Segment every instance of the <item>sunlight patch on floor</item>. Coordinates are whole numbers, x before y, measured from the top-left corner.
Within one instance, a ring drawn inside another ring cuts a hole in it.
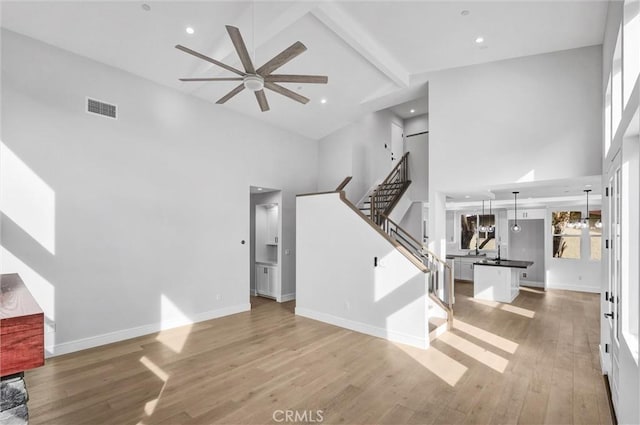
[[[433,347],[431,347],[426,350],[401,344],[393,344],[422,366],[431,372],[452,387],[456,385],[469,368],[455,360]]]
[[[140,358],[140,362],[152,372],[160,379],[164,382],[168,381],[169,375],[153,362],[148,358],[148,357],[144,356]]]
[[[152,415],[156,407],[159,400],[159,398],[157,398],[155,399],[150,401],[145,404],[144,410],[147,415],[150,416]]]
[[[541,288],[537,288],[525,286],[520,286],[520,291],[528,292],[533,293],[540,294],[544,294],[545,292],[545,290]]]
[[[501,373],[504,373],[508,364],[508,360],[469,341],[453,333],[449,332],[439,337],[439,341],[441,341],[474,359],[482,363],[488,367]]]
[[[509,304],[505,304],[494,301],[481,300],[471,297],[470,296],[469,300],[479,304],[509,312],[523,316],[529,318],[534,318],[535,314],[535,311],[530,310],[519,307]]]
[[[454,318],[454,328],[459,330],[471,336],[481,340],[495,347],[512,354],[515,353],[519,345],[514,342],[487,331]]]
[[[169,375],[157,365],[147,357],[145,356],[140,358],[140,362],[159,378],[159,379],[163,381],[163,385],[158,394],[156,398],[147,402],[144,407],[144,411],[147,416],[151,416],[155,410],[167,384],[168,378],[169,380]]]

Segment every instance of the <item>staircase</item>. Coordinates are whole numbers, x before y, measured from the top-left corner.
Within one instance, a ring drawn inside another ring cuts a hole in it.
[[[453,325],[453,284],[454,280],[453,271],[449,265],[435,254],[396,223],[384,215],[381,226],[385,233],[421,262],[428,271],[428,293],[430,298],[434,303],[429,310],[439,310],[441,314],[436,314],[436,311],[431,311],[428,315],[430,339],[433,340],[446,331],[451,329]]]
[[[398,248],[406,255],[418,260],[418,264],[423,271],[428,274],[428,294],[433,303],[428,319],[429,323],[430,339],[434,339],[447,330],[451,329],[453,322],[453,274],[449,265],[388,217],[411,183],[409,179],[408,160],[408,151],[381,184],[372,188],[356,207],[362,214],[376,226],[380,227],[387,236],[398,244]],[[336,191],[342,191],[351,178],[347,177]],[[436,314],[436,309],[441,314]]]
[[[389,174],[383,182],[371,189],[363,199],[357,206],[360,211],[377,225],[383,224],[383,217],[387,216],[394,208],[408,187],[412,183],[408,178],[408,158],[409,152],[406,152],[399,162]]]

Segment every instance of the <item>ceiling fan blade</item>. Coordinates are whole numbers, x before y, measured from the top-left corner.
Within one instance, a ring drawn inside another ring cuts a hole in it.
[[[244,77],[245,73],[223,63],[204,55],[181,45],[176,45],[175,48],[199,58],[214,64],[225,69]]]
[[[311,100],[307,98],[284,87],[277,84],[271,82],[265,81],[264,83],[264,87],[269,89],[282,95],[304,104],[308,103]]]
[[[297,41],[289,47],[256,70],[256,73],[264,77],[285,64],[302,53],[307,50],[306,46],[299,41]]]
[[[242,37],[238,28],[231,26],[227,25],[226,28],[235,48],[240,59],[244,67],[246,72],[250,74],[255,74],[255,70]]]
[[[180,78],[179,80],[184,82],[203,81],[241,81],[244,79],[240,77],[229,77],[227,78]]]
[[[255,95],[262,112],[269,111],[269,104],[268,104],[264,90],[260,90],[255,92]]]
[[[244,84],[240,84],[216,102],[218,104],[223,104],[230,99],[240,92],[245,88]]]
[[[327,76],[310,75],[277,75],[273,74],[265,77],[263,80],[271,82],[281,82],[302,83],[325,84],[329,81]]]

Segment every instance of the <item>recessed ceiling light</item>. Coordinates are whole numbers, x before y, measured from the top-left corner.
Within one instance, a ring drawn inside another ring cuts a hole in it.
[[[415,109],[411,109],[410,112],[411,114],[415,113]]]
[[[319,101],[323,104],[326,104],[327,103],[327,99],[325,98],[323,98]]]
[[[195,31],[194,28],[190,27],[188,27],[185,29],[186,33],[191,35],[194,34]]]
[[[150,11],[151,9],[150,5],[149,5],[145,3],[141,5],[141,8],[145,11]]]
[[[593,186],[591,184],[587,184],[586,186],[585,184],[585,188],[590,188]]]
[[[468,16],[470,13],[470,11],[468,10],[462,10],[460,14],[463,16]]]
[[[262,191],[264,189],[260,187],[257,188],[258,191]]]
[[[466,200],[467,199],[470,198],[470,195],[465,195]]]
[[[478,44],[480,44],[484,42],[484,38],[481,36],[480,36],[476,38],[475,41]]]

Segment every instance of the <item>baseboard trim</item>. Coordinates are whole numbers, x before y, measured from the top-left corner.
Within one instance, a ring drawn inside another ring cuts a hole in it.
[[[296,299],[296,294],[295,292],[293,293],[285,294],[281,296],[280,301],[281,302],[286,302],[291,301]]]
[[[161,323],[160,322],[117,331],[57,344],[51,347],[45,347],[48,355],[45,357],[53,357],[78,351],[134,338],[186,325],[183,321],[170,321]],[[192,323],[197,323],[243,312],[250,311],[251,307],[249,303],[247,303],[209,311],[197,314],[192,319]]]
[[[426,337],[422,338],[400,332],[390,330],[363,323],[304,308],[296,307],[295,312],[296,315],[326,323],[369,335],[423,349],[429,348],[429,341]]]
[[[567,290],[572,291],[579,292],[598,293],[602,292],[600,287],[594,287],[577,285],[565,284],[547,284],[546,290],[547,289]]]
[[[520,283],[521,286],[525,286],[539,288],[545,289],[545,285],[544,282],[530,281],[522,280],[521,278]]]

